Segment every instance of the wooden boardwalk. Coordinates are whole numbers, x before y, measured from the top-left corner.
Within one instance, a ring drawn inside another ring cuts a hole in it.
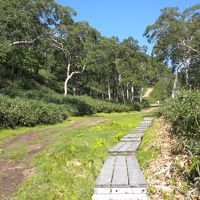
[[[122,138],[121,141],[109,150],[109,156],[106,160],[99,175],[96,180],[94,189],[94,193],[92,199],[95,200],[147,200],[146,191],[147,193],[146,183],[134,152],[138,149],[145,131],[150,127],[153,118],[145,117],[136,129],[131,130],[130,134],[127,135]]]

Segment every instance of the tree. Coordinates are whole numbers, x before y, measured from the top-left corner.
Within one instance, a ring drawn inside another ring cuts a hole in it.
[[[79,22],[69,26],[62,25],[62,27],[58,29],[55,29],[54,32],[51,37],[49,42],[55,50],[55,54],[58,60],[57,60],[60,66],[60,69],[54,69],[56,70],[60,70],[62,78],[64,73],[65,74],[67,75],[64,75],[65,79],[64,84],[64,95],[67,95],[68,91],[68,83],[71,78],[76,74],[80,74],[81,73],[85,70],[87,62],[87,57],[90,51],[90,47],[92,44],[92,42],[95,42],[98,32],[97,34],[96,30],[91,28],[88,24],[83,22]]]
[[[0,54],[2,65],[10,68],[12,72],[20,73],[24,70],[28,70],[38,72],[39,68],[43,65],[44,60],[46,57],[44,48],[46,39],[52,35],[52,27],[58,27],[62,23],[69,24],[73,23],[71,15],[75,14],[73,10],[67,7],[63,7],[54,2],[54,0],[36,0],[32,1],[28,0],[0,0],[0,30],[1,47]]]
[[[200,55],[200,38],[199,34],[200,20],[200,4],[187,9],[183,13],[179,12],[178,8],[166,8],[162,10],[160,16],[153,25],[147,27],[144,34],[148,39],[149,43],[154,43],[153,53],[155,54],[158,59],[168,62],[171,62],[175,69],[176,72],[178,68],[183,68],[185,71],[185,78],[187,87],[189,87],[189,80],[190,78],[188,73],[192,65],[192,63],[199,59]],[[177,81],[175,78],[175,82]]]

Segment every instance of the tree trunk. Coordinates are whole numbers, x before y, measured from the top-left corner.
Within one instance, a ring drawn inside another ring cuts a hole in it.
[[[111,100],[111,92],[109,79],[107,83],[108,91],[108,99]]]
[[[128,88],[129,84],[127,82],[127,89],[126,87],[127,91],[126,90],[127,94],[127,100],[129,100],[129,86]]]
[[[76,96],[76,87],[74,85],[73,90],[73,95]]]
[[[142,86],[140,93],[140,102],[142,102],[142,98],[143,94],[142,95],[143,89],[143,88]]]
[[[177,67],[175,74],[174,84],[173,85],[172,96],[173,100],[175,97],[175,92],[177,87],[178,77],[178,69]]]
[[[122,93],[121,82],[121,74],[118,74],[118,83],[117,94],[117,98],[119,102],[121,98],[120,98]]]
[[[121,88],[122,92],[121,95],[122,93],[122,97],[124,105],[126,104],[125,97],[125,95],[123,87]]]
[[[188,57],[187,59],[185,58],[183,62],[184,62],[185,72],[185,79],[187,88],[189,88],[189,74],[188,73],[190,64],[190,60]]]
[[[68,84],[69,78],[67,78],[64,83],[64,96],[67,96],[68,92]]]
[[[134,98],[134,88],[135,87],[131,86],[131,102],[133,102]]]

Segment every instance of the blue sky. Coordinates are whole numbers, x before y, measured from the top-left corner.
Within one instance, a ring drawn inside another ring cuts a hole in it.
[[[87,21],[91,26],[95,28],[103,35],[109,37],[114,36],[118,36],[121,41],[129,36],[132,36],[139,41],[140,45],[147,45],[149,48],[149,54],[151,50],[151,45],[149,45],[144,37],[142,36],[146,27],[154,23],[157,18],[160,14],[160,9],[167,7],[172,7],[177,6],[182,10],[195,4],[200,3],[200,0],[56,0],[59,4],[72,7],[77,13],[77,16],[75,17],[75,21]]]

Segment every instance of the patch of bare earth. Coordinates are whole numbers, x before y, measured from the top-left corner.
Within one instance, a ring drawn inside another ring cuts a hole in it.
[[[151,162],[146,170],[147,172],[147,179],[148,191],[149,200],[156,200],[154,199],[161,200],[200,200],[200,197],[195,194],[192,194],[192,191],[187,191],[185,194],[184,189],[182,184],[183,182],[177,173],[174,164],[176,157],[172,152],[173,146],[177,141],[172,136],[170,133],[170,126],[164,123],[164,120],[161,118],[156,120],[156,123],[160,124],[159,125],[159,132],[158,130],[156,134],[155,132],[155,137],[158,138],[156,142],[156,146],[158,147],[160,152],[159,153],[158,157],[152,161]]]
[[[39,133],[37,132],[29,132],[15,137],[9,141],[0,146],[3,151],[5,151],[12,146],[17,145],[28,142],[27,153],[20,161],[6,160],[4,160],[0,158],[0,199],[3,200],[7,200],[11,199],[12,195],[16,190],[19,185],[29,176],[33,173],[33,169],[30,162],[30,159],[38,153],[45,149],[46,147],[52,143],[52,142],[49,138],[49,141],[44,140],[39,142],[36,140],[39,140],[42,134],[54,134],[56,130],[58,132],[64,130],[71,130],[71,129],[80,127],[86,125],[91,126],[104,121],[108,120],[108,118],[102,117],[93,117],[95,118],[91,118],[78,121],[70,123],[70,126],[62,128],[57,128],[52,130],[50,129],[43,132],[43,131]],[[30,142],[33,141],[37,141],[37,145]]]

